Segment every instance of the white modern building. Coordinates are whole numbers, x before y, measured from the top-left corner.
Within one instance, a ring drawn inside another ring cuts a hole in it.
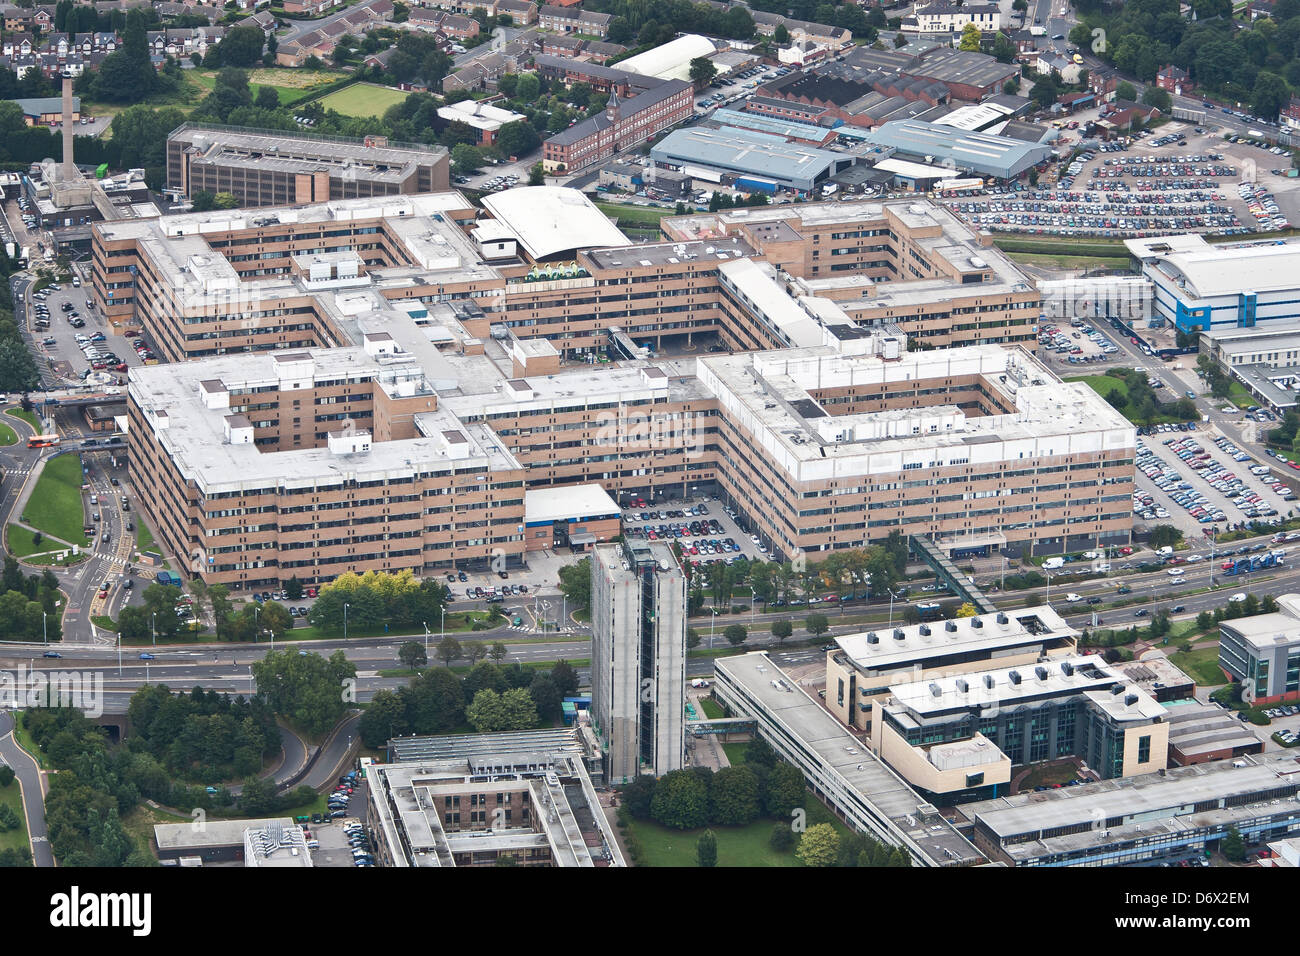
[[[592,720],[603,754],[607,783],[625,783],[641,774],[661,775],[684,766],[685,731],[684,706],[687,601],[685,577],[667,543],[636,540],[624,545],[599,545],[593,550],[591,608],[593,643],[591,662]]]
[[[1293,322],[1300,318],[1300,241],[1276,240],[1211,245],[1198,233],[1124,240],[1129,252],[1142,263],[1143,273],[1154,284],[1154,316],[1175,325],[1178,330],[1188,332],[1237,327],[1253,327],[1260,323]]]
[[[1220,667],[1242,685],[1243,699],[1260,704],[1271,704],[1279,701],[1300,699],[1300,593],[1277,596],[1278,611],[1271,613],[1222,621],[1220,625]]]

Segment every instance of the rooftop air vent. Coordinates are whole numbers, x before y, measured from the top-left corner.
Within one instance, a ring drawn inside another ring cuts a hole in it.
[[[919,629],[920,636],[930,636],[931,632],[931,628],[927,624],[922,624]]]
[[[873,631],[867,632],[866,639],[867,643],[873,645],[879,643],[879,639],[877,633]]]
[[[945,629],[950,632],[955,632],[958,630],[956,622],[952,620],[950,620],[945,623]]]
[[[1018,671],[1011,670],[1008,675],[1010,682],[1014,685],[1020,685],[1022,678]]]
[[[997,616],[997,623],[1001,625],[1005,625],[1009,624],[1009,620],[1008,616],[1004,613],[1000,612]]]
[[[1061,667],[1062,673],[1066,676],[1072,676],[1074,672],[1074,668],[1072,664],[1067,661],[1061,663]]]
[[[995,681],[993,675],[989,674],[985,674],[983,677],[983,682],[986,688],[993,689]]]
[[[1124,701],[1126,706],[1131,707],[1137,704],[1139,699],[1138,694],[1128,694]]]
[[[937,683],[933,682],[929,684],[929,690],[933,697],[938,698],[942,696],[942,691],[940,685]]]
[[[969,689],[968,681],[963,678],[956,679],[956,688],[960,693],[964,694],[968,693]]]
[[[977,629],[983,629],[984,623],[981,618],[975,617],[971,619],[971,624],[972,628]]]
[[[1046,666],[1037,666],[1035,669],[1036,676],[1041,681],[1046,681],[1048,677],[1048,672]]]
[[[905,633],[903,629],[897,628],[894,632],[894,638],[900,641],[905,640]]]

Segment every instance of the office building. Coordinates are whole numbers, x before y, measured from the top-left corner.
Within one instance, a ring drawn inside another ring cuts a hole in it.
[[[1257,705],[1266,705],[1285,700],[1300,700],[1300,594],[1284,594],[1277,597],[1278,610],[1273,613],[1221,621],[1219,665],[1232,680],[1242,684],[1242,698]]]
[[[1216,705],[1202,704],[1192,700],[1184,700],[1166,707],[1169,726],[1169,756],[1172,766],[1183,766],[1214,761],[1234,759],[1245,755],[1263,753],[1265,743],[1248,725],[1237,719],[1236,713]]]
[[[905,849],[913,865],[925,867],[972,865],[984,862],[983,856],[932,805],[833,718],[762,651],[715,660],[715,697],[733,717],[753,718],[758,736],[803,773],[808,787],[849,826],[887,844]]]
[[[1036,664],[1040,659],[1075,656],[1079,632],[1067,624],[1050,606],[1042,606],[924,624],[884,628],[834,637],[835,650],[827,653],[826,706],[842,722],[864,732],[871,728],[872,703],[889,693],[891,684],[928,679],[933,676],[975,672],[991,666],[1022,666]]]
[[[209,820],[201,827],[195,827],[191,822],[154,825],[154,841],[159,858],[165,865],[196,858],[199,863],[242,863],[246,866],[281,865],[284,856],[290,857],[292,866],[311,866],[311,859],[301,860],[306,853],[302,829],[287,817],[265,819]],[[297,856],[287,851],[294,848],[301,850]],[[267,839],[272,832],[278,834],[274,841]],[[261,860],[249,858],[261,854]]]
[[[445,147],[389,143],[385,137],[371,136],[361,140],[215,126],[202,126],[186,123],[169,134],[167,142],[167,186],[191,198],[198,192],[231,193],[242,207],[312,203],[326,200],[424,193],[447,189],[449,176],[449,154]]]
[[[958,824],[972,824],[974,844],[994,860],[1015,866],[1129,866],[1163,858],[1183,858],[1216,848],[1231,827],[1237,828],[1248,844],[1295,837],[1300,831],[1300,765],[1291,754],[1250,756],[1172,769],[1163,774],[1149,774],[1039,792],[1022,793],[958,806]]]
[[[529,490],[597,485],[612,497],[687,495],[694,486],[724,492],[779,555],[852,547],[897,531],[938,535],[941,547],[1051,551],[1129,540],[1133,428],[1089,389],[1062,383],[1028,353],[1041,298],[1028,277],[945,211],[926,203],[848,201],[665,218],[663,242],[634,245],[577,191],[537,186],[490,196],[480,211],[452,192],[102,222],[92,225],[93,299],[113,331],[139,330],[172,366],[132,372],[128,459],[166,548],[203,559],[194,572],[237,588],[276,585],[293,575],[313,583],[365,567],[432,571],[504,557],[521,561],[530,543],[565,540],[585,547],[616,533],[615,508],[579,495],[524,503]],[[698,346],[713,341],[755,354],[707,355]],[[655,362],[655,351],[685,346],[696,354]],[[911,353],[911,338],[931,349]]]
[[[442,737],[409,737],[389,741],[392,762],[366,765],[367,814],[364,826],[374,848],[376,865],[401,868],[494,866],[507,856],[517,865],[536,867],[601,867],[626,865],[587,770],[591,754],[582,728]]]
[[[1282,414],[1300,404],[1300,320],[1280,320],[1260,326],[1226,327],[1201,331],[1199,338],[1200,351],[1212,357],[1228,373],[1238,380],[1257,399],[1259,404]]]
[[[1169,731],[1165,708],[1094,655],[1045,660],[1041,663],[968,672],[960,676],[939,676],[889,686],[888,695],[872,700],[871,748],[927,799],[945,805],[995,796],[1009,786],[1013,768],[1076,755],[1101,779],[1157,772],[1166,769]]]
[[[618,152],[635,147],[652,139],[663,131],[690,118],[694,111],[694,87],[690,81],[672,79],[656,82],[654,86],[627,99],[621,99],[615,90],[610,91],[605,110],[548,138],[543,145],[543,165],[548,173],[571,173],[605,161]]]
[[[686,613],[686,579],[669,546],[663,542],[630,541],[627,545],[597,545],[592,554],[591,620],[592,624],[592,723],[604,756],[606,781],[622,784],[642,774],[661,776],[684,765],[684,712]]]
[[[1142,271],[1155,285],[1155,315],[1184,333],[1255,327],[1283,323],[1293,326],[1300,317],[1300,242],[1289,240],[1211,244],[1198,234],[1180,234],[1124,240],[1129,252],[1142,263]]]

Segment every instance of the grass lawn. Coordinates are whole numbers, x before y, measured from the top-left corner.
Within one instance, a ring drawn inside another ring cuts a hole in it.
[[[324,97],[319,101],[324,108],[335,110],[346,115],[361,117],[375,117],[380,115],[390,107],[405,100],[409,94],[403,91],[366,83],[353,85]]]
[[[12,445],[17,443],[18,437],[15,431],[8,425],[0,421],[0,445],[7,446]]]
[[[1194,678],[1198,684],[1205,686],[1214,686],[1224,684],[1227,680],[1218,665],[1219,650],[1216,646],[1194,650],[1188,653],[1177,652],[1169,655],[1170,662]]]
[[[1018,263],[1047,268],[1067,270],[1093,270],[1098,269],[1123,270],[1128,268],[1130,259],[1124,258],[1116,258],[1036,253],[1008,252],[1008,257]]]
[[[21,526],[10,524],[7,529],[6,548],[9,554],[17,558],[24,558],[34,554],[55,550],[70,550],[70,545],[57,539],[47,536],[43,536],[39,544],[33,541],[34,532]]]
[[[725,713],[722,707],[711,697],[703,697],[698,699],[700,708],[706,716],[711,719],[719,719],[724,717]]]
[[[22,825],[0,833],[0,850],[11,849],[17,850],[29,847],[29,839],[26,826],[25,815],[22,804],[20,788],[16,779],[6,787],[0,787],[0,804],[8,805],[16,814]]]
[[[1045,785],[1050,786],[1058,783],[1063,785],[1078,776],[1074,765],[1070,763],[1049,765],[1042,765],[1035,768],[1019,783],[1019,792],[1032,790],[1036,787]]]
[[[155,825],[177,823],[194,823],[190,816],[179,816],[150,806],[146,803],[141,803],[126,813],[121,819],[123,827],[138,845],[149,850],[152,855],[157,856],[152,843]]]
[[[45,769],[48,765],[42,752],[25,728],[23,713],[14,713],[14,737],[19,746],[35,759],[40,768]]]
[[[675,215],[674,209],[654,206],[644,206],[611,202],[596,202],[597,207],[609,217],[618,220],[620,224],[636,226],[657,228],[662,218]]]
[[[86,519],[81,500],[82,468],[80,455],[62,455],[48,461],[28,502],[23,518],[26,523],[64,541],[83,546],[88,543],[82,530]]]
[[[1242,384],[1234,378],[1231,382],[1231,387],[1228,399],[1239,408],[1244,409],[1258,404],[1258,400],[1246,390]]]
[[[5,413],[26,422],[37,434],[43,431],[42,426],[38,418],[33,412],[25,411],[19,406],[14,406],[9,408],[5,409]]]
[[[767,817],[743,827],[712,827],[718,846],[718,867],[798,867],[804,865],[795,857],[793,849],[782,852],[772,849],[769,843],[773,827],[779,822]],[[702,829],[683,831],[663,827],[650,821],[632,820],[629,829],[639,840],[642,850],[636,866],[696,868],[696,844]],[[842,837],[851,831],[810,794],[807,798],[807,825],[830,823]]]
[[[262,86],[275,89],[281,106],[288,106],[311,95],[321,87],[337,80],[345,75],[344,71],[330,70],[314,70],[283,68],[258,68],[249,73],[249,86],[254,98]],[[193,70],[188,72],[205,91],[210,92],[215,86],[216,70]]]
[[[143,551],[153,550],[155,546],[153,535],[147,525],[142,519],[137,522],[136,539],[136,550]]]
[[[1104,374],[1087,376],[1073,377],[1067,377],[1064,381],[1075,382],[1082,382],[1086,384],[1104,398],[1109,396],[1113,392],[1117,391],[1127,399],[1128,391],[1126,383],[1120,378]]]
[[[748,742],[726,742],[721,744],[721,746],[728,758],[729,763],[734,766],[744,763],[744,757],[749,744]]]

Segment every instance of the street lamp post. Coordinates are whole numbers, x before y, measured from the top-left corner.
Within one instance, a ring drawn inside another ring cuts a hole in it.
[[[711,621],[709,643],[709,650],[711,650],[713,641],[715,624],[716,622],[717,608],[711,608]]]
[[[756,598],[756,593],[754,588],[751,584],[750,588],[751,592],[751,630],[754,625],[755,615],[754,606]]]
[[[350,606],[346,601],[343,605],[344,617],[343,637],[346,642],[347,637],[347,613]]]
[[[156,648],[156,612],[151,612],[151,623],[152,645]]]
[[[43,643],[48,644],[48,638],[46,626],[46,612],[43,610],[42,615]]]
[[[440,644],[445,638],[445,605],[440,608]]]
[[[892,630],[892,621],[893,617],[894,601],[897,596],[896,592],[890,588],[886,588],[890,596],[889,619],[888,625]]]

